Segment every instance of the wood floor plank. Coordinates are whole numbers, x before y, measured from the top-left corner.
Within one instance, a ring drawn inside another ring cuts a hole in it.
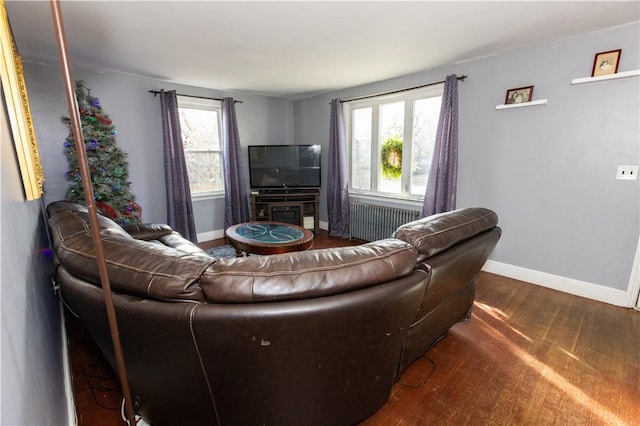
[[[421,424],[456,425],[552,425],[640,425],[640,313],[482,272],[471,322],[456,324],[447,336],[424,355],[434,361],[436,370],[421,388],[409,388],[399,382],[394,385],[393,398],[376,414],[361,424],[366,425],[417,425]],[[417,374],[410,370],[427,368],[421,361],[402,376]]]

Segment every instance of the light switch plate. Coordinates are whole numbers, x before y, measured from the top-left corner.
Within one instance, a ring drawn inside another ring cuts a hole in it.
[[[639,166],[635,165],[620,165],[617,170],[616,179],[621,180],[636,180],[638,174]]]

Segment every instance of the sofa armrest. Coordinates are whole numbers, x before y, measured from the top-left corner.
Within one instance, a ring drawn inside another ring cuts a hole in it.
[[[497,214],[491,210],[485,208],[474,207],[455,210],[430,216],[402,225],[394,232],[393,236],[414,246],[421,255],[419,260],[423,260],[445,250],[454,245],[469,239],[480,233],[497,226],[498,220]]]

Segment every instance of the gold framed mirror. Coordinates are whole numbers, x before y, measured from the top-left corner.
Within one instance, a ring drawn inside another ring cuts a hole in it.
[[[41,164],[29,103],[24,76],[22,60],[15,43],[9,22],[4,0],[0,0],[0,76],[15,148],[23,183],[26,200],[34,200],[39,198],[43,193],[44,174]]]

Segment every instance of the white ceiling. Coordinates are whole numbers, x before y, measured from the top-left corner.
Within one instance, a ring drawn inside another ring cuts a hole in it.
[[[375,1],[261,1],[253,2],[231,1],[63,1],[61,7],[69,53],[72,64],[209,88],[296,98],[315,93],[359,85],[486,56],[507,50],[567,37],[640,20],[640,1],[610,1],[491,2],[475,1]],[[45,1],[27,2],[9,0],[6,7],[18,47],[25,61],[57,63],[58,56],[49,3]]]

